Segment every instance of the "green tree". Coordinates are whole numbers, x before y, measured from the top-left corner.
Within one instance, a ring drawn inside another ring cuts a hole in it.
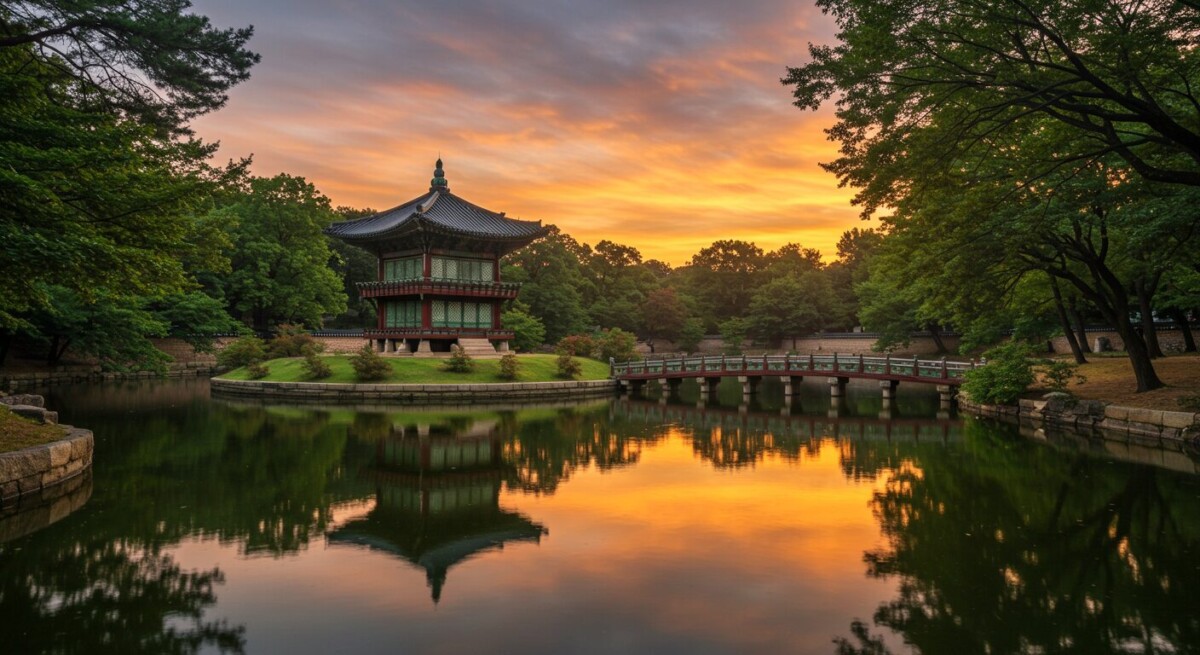
[[[834,313],[837,302],[827,277],[817,270],[810,270],[805,273],[776,278],[760,287],[754,294],[745,319],[748,333],[764,343],[775,344],[788,337],[792,337],[792,349],[795,349],[795,337],[806,336],[821,329],[826,317]]]
[[[639,309],[641,320],[640,332],[654,353],[655,340],[676,341],[678,340],[689,318],[689,311],[673,287],[664,287],[651,292],[646,298]]]
[[[29,335],[45,346],[48,366],[57,364],[69,351],[78,356],[94,358],[107,370],[123,371],[143,369],[162,372],[171,358],[154,347],[149,337],[165,337],[170,326],[145,309],[141,301],[121,296],[113,297],[98,292],[89,299],[66,287],[51,287],[44,291],[50,302],[29,318],[34,326]]]
[[[362,298],[359,294],[358,283],[374,281],[378,278],[378,259],[373,253],[338,239],[328,238],[329,247],[334,255],[330,262],[331,267],[343,280],[343,290],[347,297],[347,312],[335,318],[331,325],[358,328],[367,328],[376,326],[376,306],[372,301]],[[378,213],[373,209],[356,209],[339,205],[335,210],[339,220],[349,220],[368,216]]]
[[[701,319],[692,317],[686,320],[678,338],[677,344],[678,348],[689,354],[697,351],[701,342],[705,336],[704,329],[704,325]]]
[[[250,178],[246,191],[233,194],[228,207],[239,219],[233,234],[232,272],[224,282],[225,294],[235,312],[257,330],[263,331],[278,323],[299,323],[312,327],[320,326],[324,315],[343,313],[347,307],[342,278],[327,265],[333,257],[322,229],[337,219],[328,199],[302,178],[282,174],[272,178]]]
[[[738,317],[734,317],[728,319],[721,323],[719,327],[722,340],[724,353],[728,355],[738,355],[742,354],[743,345],[749,332],[749,325],[745,319]]]
[[[505,256],[504,279],[522,284],[518,299],[528,307],[531,314],[541,320],[545,327],[545,342],[556,342],[564,336],[584,330],[588,319],[582,303],[582,290],[588,283],[582,272],[579,259],[580,245],[552,225],[550,233],[544,238]]]
[[[519,301],[514,301],[511,306],[501,314],[501,324],[504,328],[515,332],[512,344],[517,351],[528,352],[535,350],[545,342],[546,330],[541,320],[531,314],[528,306]]]
[[[683,290],[698,300],[703,315],[714,325],[728,318],[743,316],[749,305],[751,297],[760,282],[759,275],[766,265],[766,260],[762,249],[750,242],[731,240],[720,240],[694,254],[689,266],[683,272]]]
[[[223,106],[228,89],[249,77],[249,70],[260,58],[243,47],[253,34],[252,28],[218,30],[212,27],[207,17],[187,12],[192,4],[186,0],[86,0],[75,2],[60,0],[6,1],[0,14],[0,51],[18,50],[61,73],[77,89],[70,101],[81,108],[125,117],[170,133],[189,133],[188,120]]]

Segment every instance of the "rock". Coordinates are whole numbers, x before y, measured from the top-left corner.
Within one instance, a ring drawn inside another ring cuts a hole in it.
[[[1045,402],[1042,412],[1061,413],[1075,407],[1077,401],[1071,394],[1063,392],[1049,392],[1042,397]]]
[[[9,405],[9,406],[20,405],[36,407],[44,407],[44,399],[42,396],[33,394],[16,394],[14,395],[0,396],[0,404]]]
[[[56,419],[56,413],[52,412],[48,412],[44,408],[30,405],[14,405],[9,408],[11,412],[19,416],[35,420],[40,423],[54,422],[47,420],[47,413],[53,414]]]

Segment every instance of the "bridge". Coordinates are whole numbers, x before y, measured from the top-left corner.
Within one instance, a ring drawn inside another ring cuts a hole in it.
[[[611,375],[628,394],[641,392],[646,382],[656,380],[661,384],[664,396],[672,393],[685,378],[699,380],[703,401],[711,397],[722,378],[735,376],[742,385],[743,397],[748,398],[755,393],[759,382],[766,377],[779,377],[784,384],[785,396],[789,401],[803,377],[825,377],[830,385],[831,396],[837,398],[845,395],[845,386],[850,379],[869,379],[879,381],[884,400],[894,398],[896,388],[901,382],[935,384],[944,404],[951,403],[957,388],[963,381],[966,372],[984,364],[973,361],[921,360],[916,357],[904,358],[833,354],[827,355],[700,356],[667,358],[611,363]]]

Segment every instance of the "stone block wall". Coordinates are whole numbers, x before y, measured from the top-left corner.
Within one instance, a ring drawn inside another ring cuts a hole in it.
[[[19,498],[43,493],[48,489],[74,478],[90,468],[93,457],[94,438],[91,431],[63,425],[67,432],[63,439],[51,443],[0,454],[0,509],[14,505]]]

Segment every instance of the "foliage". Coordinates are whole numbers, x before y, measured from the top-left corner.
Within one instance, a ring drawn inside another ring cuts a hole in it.
[[[1191,394],[1180,397],[1176,400],[1180,408],[1186,411],[1200,412],[1200,394]]]
[[[1012,404],[1035,380],[1031,349],[1026,343],[1011,342],[992,349],[985,353],[987,364],[966,372],[961,388],[973,401],[983,404]]]
[[[270,373],[270,368],[260,361],[255,361],[246,365],[247,372],[250,379],[261,379],[267,377]]]
[[[728,355],[738,355],[742,354],[742,346],[747,337],[749,330],[749,326],[746,320],[738,317],[733,317],[721,323],[719,329],[723,344],[723,352]]]
[[[545,327],[540,319],[530,313],[530,307],[516,300],[510,307],[501,314],[501,325],[505,328],[514,332],[512,344],[517,351],[528,352],[537,349],[544,341],[546,333]]]
[[[451,347],[451,355],[446,361],[443,370],[456,373],[468,373],[473,371],[476,365],[472,357],[470,357],[460,345],[454,344]]]
[[[237,368],[263,361],[267,356],[266,347],[263,340],[253,335],[247,335],[239,338],[218,351],[216,355],[218,365],[224,368]]]
[[[376,304],[359,296],[358,282],[376,281],[378,273],[378,261],[375,254],[336,238],[328,238],[328,244],[333,255],[330,264],[331,269],[342,279],[343,291],[347,298],[347,312],[336,317],[329,325],[333,327],[367,328],[376,326]],[[341,206],[334,209],[339,221],[365,217],[377,213],[374,209],[357,209]]]
[[[1077,364],[1063,360],[1043,360],[1036,368],[1037,372],[1041,377],[1043,384],[1052,391],[1065,392],[1070,383],[1081,384],[1086,383],[1086,377],[1079,373]]]
[[[260,60],[258,55],[243,48],[254,32],[252,28],[214,30],[206,17],[188,12],[189,0],[152,0],[63,2],[55,0],[6,1],[0,20],[3,27],[0,49],[28,48],[43,62],[69,76],[79,90],[72,99],[81,106],[132,118],[171,133],[186,132],[186,123],[192,118],[219,108],[225,103],[227,89],[249,77],[249,68]]]
[[[704,331],[704,325],[702,320],[698,318],[690,318],[686,320],[676,343],[677,347],[681,350],[689,354],[697,351],[701,342],[705,336]]]
[[[284,323],[276,327],[275,335],[267,345],[267,356],[271,358],[296,357],[305,355],[309,351],[319,353],[324,350],[324,344],[318,341],[307,331],[301,326]]]
[[[499,370],[498,377],[505,380],[512,381],[518,378],[520,370],[520,362],[514,352],[508,352],[501,357],[499,363]]]
[[[43,293],[50,301],[46,307],[32,314],[29,319],[35,327],[27,334],[46,347],[47,363],[53,365],[63,358],[69,350],[76,355],[95,358],[105,370],[121,371],[138,370],[165,372],[169,356],[155,348],[149,337],[166,337],[167,325],[145,309],[139,299],[94,292],[90,299],[69,288],[53,286],[44,289]]]
[[[555,346],[555,352],[559,354],[569,354],[575,356],[592,358],[596,356],[599,345],[596,340],[591,335],[583,334],[571,335],[562,338]]]
[[[581,373],[581,365],[579,361],[569,353],[563,352],[556,359],[557,374],[560,378],[567,379],[576,379]]]
[[[323,379],[332,376],[332,370],[329,364],[320,356],[316,350],[306,349],[303,355],[303,362],[302,366],[307,378],[312,379]]]
[[[528,307],[528,312],[540,320],[545,330],[544,341],[554,342],[569,334],[581,331],[586,327],[588,316],[583,306],[581,290],[589,284],[582,271],[579,255],[582,251],[578,243],[552,226],[548,236],[505,256],[503,274],[504,279],[522,284],[518,299]]]
[[[629,361],[639,359],[636,350],[636,336],[619,328],[612,328],[601,333],[597,346],[599,359],[604,362],[615,361]]]
[[[227,313],[224,302],[199,291],[192,291],[167,297],[151,304],[154,315],[159,319],[169,324],[169,336],[179,338],[190,344],[197,353],[211,353],[215,351],[215,336],[241,332],[245,328]]]
[[[364,381],[378,381],[387,379],[392,370],[386,359],[377,353],[369,341],[351,357],[350,363],[355,371],[357,379]]]
[[[654,340],[677,341],[680,336],[689,317],[689,311],[673,287],[665,287],[650,292],[640,307],[641,323],[639,333],[653,346]]]
[[[748,332],[764,343],[774,344],[788,337],[806,336],[819,330],[827,319],[836,312],[838,303],[827,278],[815,270],[773,279],[756,290],[745,318],[745,326]]]
[[[244,190],[230,194],[222,208],[237,218],[231,233],[234,247],[231,263],[232,271],[223,281],[224,292],[234,313],[261,332],[276,323],[295,323],[317,328],[325,314],[340,314],[346,311],[346,296],[341,278],[328,265],[333,256],[322,230],[337,218],[328,199],[302,178],[283,174],[270,178],[250,178]]]

